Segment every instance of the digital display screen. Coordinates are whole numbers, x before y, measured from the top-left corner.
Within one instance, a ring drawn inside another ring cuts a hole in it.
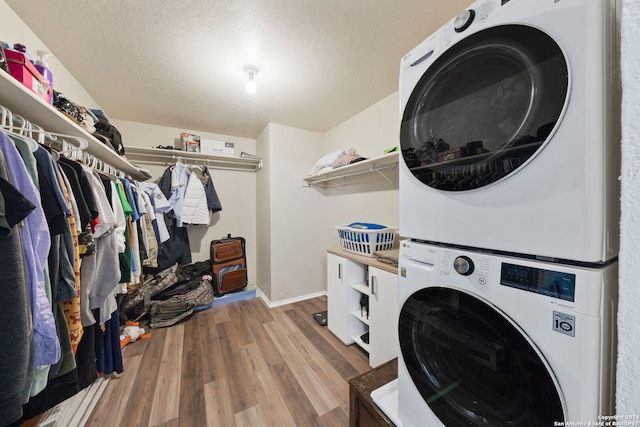
[[[505,263],[503,263],[501,269],[500,285],[502,285],[564,300],[574,302],[575,296],[575,274],[559,272]]]

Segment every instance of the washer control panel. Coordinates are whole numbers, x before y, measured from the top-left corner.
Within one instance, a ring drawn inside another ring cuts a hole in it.
[[[471,255],[462,255],[451,249],[442,249],[442,256],[441,273],[445,276],[456,276],[459,278],[467,278],[470,283],[483,286],[487,284],[489,275],[490,259],[479,254],[477,256]]]

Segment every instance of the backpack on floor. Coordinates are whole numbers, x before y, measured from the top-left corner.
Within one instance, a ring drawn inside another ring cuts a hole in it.
[[[233,237],[229,234],[226,238],[212,241],[210,245],[210,259],[212,267],[212,274],[213,278],[212,282],[214,291],[216,295],[222,295],[231,292],[239,291],[245,288],[248,282],[246,264],[245,241],[244,237]]]
[[[209,260],[182,266],[181,270],[184,277],[188,278],[187,282],[178,284],[152,297],[145,293],[145,306],[149,313],[149,326],[153,329],[171,326],[189,317],[196,311],[210,307],[214,299],[214,292],[211,284],[210,267]]]

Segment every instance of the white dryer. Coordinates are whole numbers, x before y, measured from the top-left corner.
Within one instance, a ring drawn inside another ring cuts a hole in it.
[[[401,128],[400,139],[403,160],[400,166],[400,235],[415,239],[584,262],[603,262],[616,256],[618,250],[619,187],[619,106],[617,74],[614,0],[478,0],[401,59],[400,75]]]
[[[617,267],[616,262],[595,269],[536,261],[408,241],[402,241],[399,262],[399,337],[401,353],[398,363],[398,414],[403,427],[442,426],[550,426],[569,421],[584,423],[602,421],[598,417],[614,413]]]

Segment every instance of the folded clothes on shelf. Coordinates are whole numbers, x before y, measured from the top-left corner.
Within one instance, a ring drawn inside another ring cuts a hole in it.
[[[382,262],[396,266],[398,265],[399,249],[389,249],[387,250],[375,251],[373,255],[377,259]]]

